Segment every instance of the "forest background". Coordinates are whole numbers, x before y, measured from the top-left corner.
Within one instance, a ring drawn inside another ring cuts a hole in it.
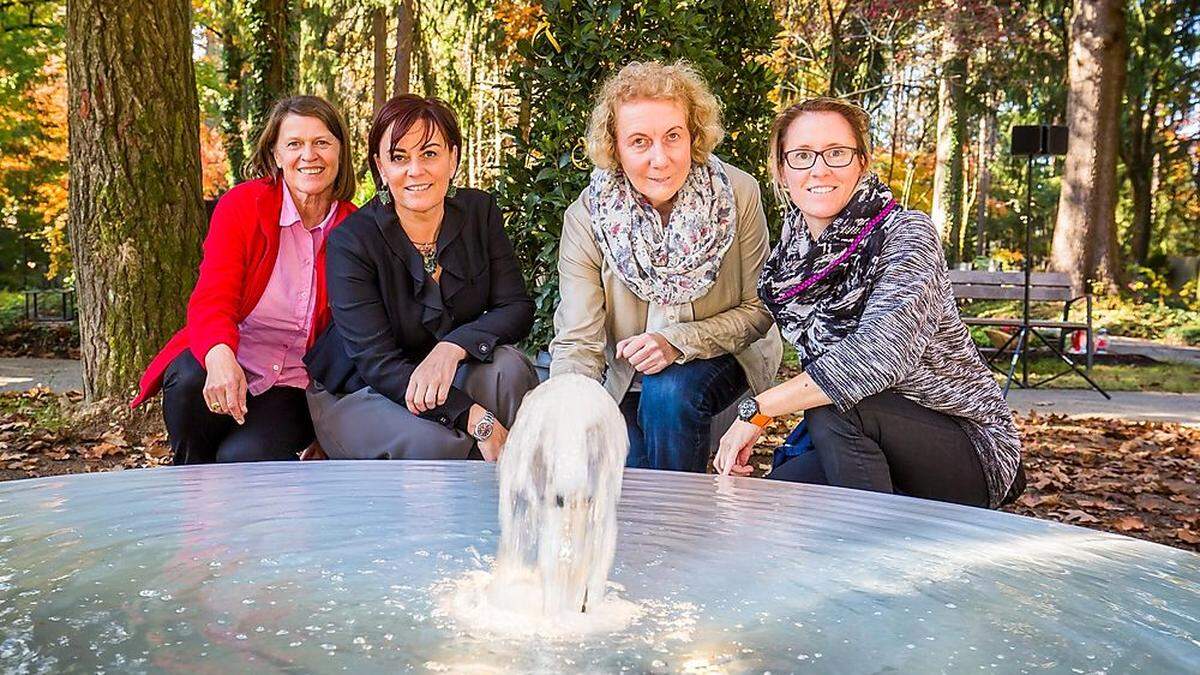
[[[127,393],[147,360],[181,321],[207,223],[202,206],[242,179],[241,168],[270,102],[287,93],[316,93],[334,102],[349,120],[362,203],[373,193],[362,147],[372,113],[389,96],[408,91],[445,98],[460,114],[467,142],[459,182],[497,193],[541,311],[532,344],[545,344],[557,291],[553,272],[562,213],[586,183],[589,170],[580,140],[594,88],[611,71],[633,58],[688,58],[701,68],[724,103],[728,137],[716,152],[765,179],[765,134],[775,111],[808,95],[837,95],[857,100],[874,116],[875,168],[905,206],[930,212],[943,233],[949,263],[1015,270],[1022,261],[1026,162],[1008,151],[1009,129],[1018,124],[1068,124],[1073,131],[1068,156],[1040,158],[1034,165],[1033,260],[1036,268],[1058,268],[1115,302],[1153,306],[1184,342],[1200,341],[1200,291],[1193,276],[1200,247],[1200,4],[1186,1],[798,0],[574,0],[0,0],[0,289],[74,286],[79,294],[86,392],[89,398]],[[767,210],[777,232],[781,206],[771,201]]]

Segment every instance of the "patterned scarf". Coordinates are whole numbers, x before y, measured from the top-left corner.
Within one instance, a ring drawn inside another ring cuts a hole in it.
[[[711,155],[707,163],[694,165],[676,196],[668,223],[664,226],[659,214],[632,185],[623,172],[599,169],[593,171],[586,199],[596,241],[623,283],[638,297],[645,301],[668,305],[690,302],[704,295],[717,277],[723,257],[733,241],[736,229],[736,208],[732,186],[724,166]]]
[[[884,241],[883,221],[898,208],[890,190],[871,172],[863,176],[849,202],[817,240],[813,240],[801,213],[794,210],[787,216],[781,242],[774,248],[763,269],[758,283],[758,293],[777,321],[785,338],[796,347],[802,365],[806,366],[856,329],[870,292],[872,274]]]

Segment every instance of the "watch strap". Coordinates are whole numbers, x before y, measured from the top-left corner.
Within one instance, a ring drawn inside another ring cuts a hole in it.
[[[755,413],[753,417],[747,421],[752,424],[764,428],[771,424],[775,419],[761,413]]]

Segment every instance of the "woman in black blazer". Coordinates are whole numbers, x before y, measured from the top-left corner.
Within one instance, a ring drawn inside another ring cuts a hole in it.
[[[305,357],[313,383],[307,395],[318,441],[330,458],[461,458],[480,455],[491,462],[497,459],[522,397],[539,382],[530,361],[512,345],[527,336],[535,311],[494,199],[484,191],[450,188],[460,153],[461,135],[454,113],[441,101],[406,94],[389,100],[376,115],[370,131],[371,167],[379,193],[331,234],[327,247],[327,282],[333,323]]]

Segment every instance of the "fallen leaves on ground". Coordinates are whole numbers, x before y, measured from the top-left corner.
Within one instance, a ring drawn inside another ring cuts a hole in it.
[[[1034,414],[1018,419],[1024,444],[1028,486],[1026,493],[1006,510],[1025,515],[1071,522],[1080,513],[1096,520],[1079,521],[1102,529],[1193,550],[1200,550],[1200,430],[1182,425],[1102,419],[1071,419],[1063,416]]]
[[[68,323],[36,323],[22,320],[0,327],[0,357],[58,358],[63,359],[80,359],[78,327]]]
[[[1118,533],[1200,552],[1200,429],[1165,423],[1137,423],[1100,419],[1073,419],[1061,416],[1034,414],[1016,417],[1024,442],[1028,490],[1005,511]],[[122,402],[84,406],[77,391],[58,396],[43,388],[25,392],[0,394],[0,480],[160,466],[172,462],[158,407],[132,414]],[[753,461],[758,476],[770,469],[771,454],[799,419],[794,416],[777,420],[756,446]]]
[[[57,396],[45,387],[25,391],[0,393],[0,480],[152,467],[170,463],[170,450],[159,420],[148,420],[144,414],[132,414],[123,403],[116,402],[83,410],[79,391]],[[152,428],[148,433],[144,428],[148,421]]]
[[[1200,429],[1174,424],[1089,418],[1076,419],[1063,416],[1033,414],[1016,418],[1023,439],[1028,487],[1015,504],[1004,507],[1004,511],[1108,531],[1200,552]],[[763,475],[770,467],[773,450],[780,445],[801,417],[797,415],[777,420],[754,448],[755,475]]]

